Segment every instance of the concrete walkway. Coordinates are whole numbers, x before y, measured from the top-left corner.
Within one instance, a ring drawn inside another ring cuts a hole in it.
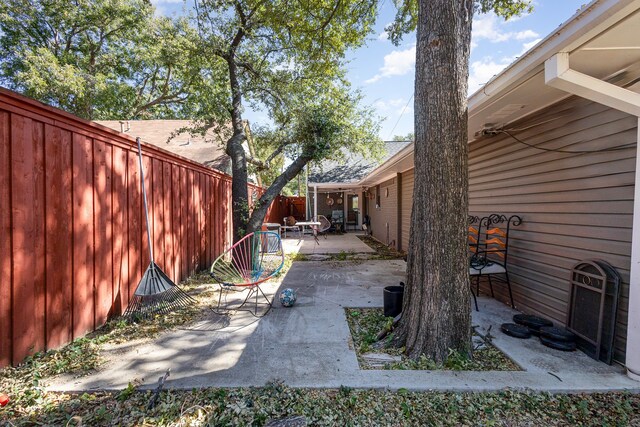
[[[367,253],[374,253],[375,251],[359,239],[355,233],[347,233],[340,235],[328,234],[326,238],[320,236],[318,240],[319,244],[315,242],[315,240],[312,235],[306,235],[301,238],[289,232],[287,239],[282,235],[283,248],[286,254],[300,253],[303,254],[336,254],[342,252]]]
[[[597,363],[580,352],[564,353],[545,348],[536,339],[522,340],[508,337],[499,332],[499,324],[510,319],[512,310],[489,298],[480,298],[480,313],[474,312],[473,323],[486,331],[490,325],[495,344],[527,371],[516,372],[407,371],[361,370],[353,349],[343,307],[374,307],[382,305],[382,290],[384,286],[396,284],[404,277],[405,262],[391,261],[339,262],[295,262],[280,286],[295,288],[298,294],[298,301],[293,308],[283,308],[276,302],[270,313],[259,319],[239,313],[227,319],[214,315],[185,329],[167,333],[153,341],[142,345],[128,344],[112,350],[106,365],[100,372],[81,378],[62,377],[50,388],[56,390],[122,389],[130,382],[139,383],[146,387],[155,387],[158,379],[168,368],[172,370],[166,386],[170,388],[262,386],[269,380],[280,379],[295,387],[327,387],[380,388],[420,390],[493,391],[507,388],[559,392],[628,390],[640,391],[640,385],[625,376],[621,367]],[[270,285],[273,292],[277,285]]]

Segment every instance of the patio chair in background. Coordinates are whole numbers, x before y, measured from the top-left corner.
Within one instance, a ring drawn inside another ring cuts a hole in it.
[[[272,302],[260,287],[261,284],[275,276],[282,268],[284,264],[284,252],[280,236],[274,232],[257,231],[246,236],[229,248],[214,261],[210,270],[210,275],[220,284],[220,291],[216,313],[225,314],[233,310],[243,311],[242,307],[255,295],[255,310],[243,310],[251,312],[254,316],[258,316],[258,305],[265,305],[269,308],[262,314],[264,315],[270,310]],[[225,291],[248,292],[243,302],[233,308],[227,304]],[[222,302],[223,292],[225,296],[225,308]],[[259,297],[266,301],[259,304]]]
[[[284,236],[286,239],[287,235],[287,231],[289,230],[298,233],[298,237],[301,238],[302,236],[301,226],[296,225],[296,219],[292,216],[290,216],[288,217],[283,218],[283,225],[280,227],[281,233],[284,232]]]
[[[475,278],[476,292],[474,296],[479,295],[480,278],[483,276],[487,277],[492,297],[494,297],[493,284],[492,278],[494,277],[507,284],[511,306],[515,308],[507,266],[509,241],[509,234],[512,226],[517,226],[521,224],[522,220],[518,215],[513,215],[507,218],[505,215],[493,214],[480,220],[478,228],[478,236],[475,253],[471,256],[469,274]]]
[[[316,242],[319,244],[317,237],[318,235],[322,235],[326,240],[327,236],[327,233],[332,226],[332,223],[326,217],[322,215],[318,215],[317,221],[321,224],[317,230],[318,231],[314,234],[316,238]]]

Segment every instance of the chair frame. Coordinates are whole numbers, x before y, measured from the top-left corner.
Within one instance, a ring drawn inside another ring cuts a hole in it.
[[[244,237],[226,250],[213,262],[209,274],[218,282],[220,289],[217,306],[214,311],[219,314],[228,314],[232,311],[247,311],[257,317],[266,315],[272,307],[273,298],[270,299],[259,286],[277,275],[284,266],[284,252],[280,235],[271,231],[257,231]],[[248,291],[247,295],[240,305],[234,308],[222,308],[222,296],[225,291],[241,292]],[[274,260],[280,259],[280,265],[267,275],[262,277],[262,262],[266,253],[273,254]],[[234,248],[246,248],[249,243],[252,253],[248,255],[241,253],[234,256]],[[254,310],[242,308],[255,296]],[[261,304],[268,307],[262,315],[258,316],[258,308]],[[222,274],[235,275],[233,282],[224,279]],[[270,245],[269,238],[277,239],[277,248]],[[260,296],[267,302],[258,302]],[[262,240],[267,236],[267,241]],[[264,251],[265,245],[268,250]]]
[[[480,291],[480,280],[483,275],[488,279],[491,295],[495,299],[492,276],[497,276],[496,279],[506,283],[512,308],[515,308],[511,284],[507,267],[508,263],[508,255],[510,231],[512,226],[519,226],[522,222],[521,216],[513,215],[509,217],[499,214],[491,214],[491,215],[481,218],[478,225],[478,236],[475,245],[475,251],[472,256],[470,262],[470,275],[475,277],[476,293],[472,293],[477,311],[478,311],[477,298]],[[483,272],[486,268],[496,264],[504,269],[504,272],[497,272],[491,273]],[[503,278],[497,275],[505,275]]]
[[[325,223],[329,225],[322,226],[322,225],[315,231],[314,235],[316,243],[319,244],[318,236],[320,235],[324,236],[325,239],[327,239],[327,231],[331,229],[332,225],[331,221],[323,215],[318,215],[316,221],[321,223],[322,224],[324,219]]]

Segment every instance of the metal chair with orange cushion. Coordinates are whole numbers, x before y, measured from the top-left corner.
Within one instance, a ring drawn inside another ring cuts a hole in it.
[[[479,235],[479,225],[473,225],[480,221],[478,217],[470,216],[469,215],[468,237],[469,259],[473,260],[478,251]],[[476,311],[479,311],[477,299],[476,295],[471,288],[471,293],[473,298]]]
[[[471,256],[469,272],[471,276],[475,277],[476,291],[475,296],[479,295],[480,278],[483,276],[487,277],[492,298],[494,296],[492,276],[507,284],[511,306],[515,308],[507,265],[508,258],[509,234],[512,226],[519,226],[522,221],[521,217],[517,215],[513,215],[507,218],[505,215],[493,214],[480,219],[478,230],[478,237],[475,246],[476,250]]]

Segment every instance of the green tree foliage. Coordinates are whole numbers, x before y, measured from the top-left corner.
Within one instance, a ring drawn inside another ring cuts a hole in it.
[[[392,137],[392,141],[414,141],[415,137],[415,136],[413,132],[409,132],[408,134],[404,135],[395,135]]]
[[[226,145],[226,150],[232,161],[233,226],[235,240],[261,223],[267,206],[287,182],[295,177],[308,161],[331,154],[340,138],[324,138],[328,134],[350,133],[353,128],[347,127],[340,131],[332,126],[342,126],[344,122],[331,119],[317,107],[316,98],[327,91],[349,91],[342,83],[344,55],[347,49],[361,46],[372,30],[377,11],[377,2],[373,0],[358,1],[352,0],[196,0],[196,22],[206,55],[211,61],[224,62],[228,73],[227,80],[229,96],[221,102],[230,115],[215,117],[209,113],[201,116],[203,126],[232,124],[232,133]],[[292,125],[305,148],[296,153],[294,149],[286,152],[295,156],[283,173],[274,178],[272,185],[259,200],[258,207],[250,215],[246,184],[249,162],[264,169],[291,144],[283,140],[275,142],[276,134],[255,139],[272,145],[276,149],[262,162],[247,157],[242,144],[246,138],[242,116],[245,104],[266,111],[283,132],[291,136]],[[329,150],[312,144],[332,140]],[[375,139],[363,141],[365,147],[375,144]],[[304,119],[298,111],[309,111],[310,116]],[[308,105],[303,109],[297,100],[304,100]],[[303,120],[319,120],[315,124]],[[339,108],[336,102],[330,108]]]
[[[0,84],[34,98],[88,119],[109,119],[167,117],[189,117],[194,107],[189,101],[212,90],[217,91],[220,85],[211,86],[206,79],[200,77],[199,49],[197,34],[185,19],[154,18],[152,5],[146,0],[77,0],[72,2],[59,0],[0,0],[0,46],[4,53],[0,60]]]
[[[284,154],[291,162],[286,165],[282,173],[275,174],[269,187],[254,210],[248,222],[247,229],[254,230],[260,226],[271,201],[309,162],[320,162],[327,159],[339,161],[344,160],[347,153],[357,153],[367,157],[380,158],[383,150],[382,141],[378,138],[379,124],[371,109],[360,107],[361,95],[348,90],[344,84],[326,85],[325,90],[313,98],[308,98],[305,94],[298,102],[292,101],[286,114],[280,112],[279,116],[283,119],[273,128],[264,127],[253,133],[257,145],[275,147],[271,157],[276,159],[278,153]]]
[[[416,30],[417,26],[418,8],[419,0],[394,0],[397,11],[394,21],[385,28],[391,41],[397,45],[401,42],[403,35]],[[521,15],[524,13],[530,13],[533,9],[532,0],[476,0],[474,3],[474,11],[482,13],[494,12],[497,15],[506,19]]]
[[[345,83],[344,56],[347,50],[361,46],[373,28],[377,12],[377,0],[196,0],[191,17],[177,18],[155,17],[153,6],[146,0],[0,0],[0,45],[7,54],[0,58],[0,84],[88,119],[190,118],[196,121],[190,133],[203,133],[212,128],[226,141],[226,152],[232,158],[234,233],[236,239],[245,232],[250,218],[247,182],[249,163],[282,190],[282,177],[294,178],[307,162],[335,155],[343,149],[375,153],[377,141],[370,113],[361,113],[356,107],[361,98]],[[264,111],[288,139],[257,138],[255,159],[244,151],[246,122],[242,119],[245,105]],[[269,205],[275,191],[267,191],[258,204]],[[285,153],[297,167],[283,172]],[[262,221],[260,209],[254,210],[252,224]],[[326,149],[311,143],[331,140]],[[319,120],[315,128],[304,120]],[[295,127],[299,140],[290,140]],[[303,110],[312,116],[303,118]]]

